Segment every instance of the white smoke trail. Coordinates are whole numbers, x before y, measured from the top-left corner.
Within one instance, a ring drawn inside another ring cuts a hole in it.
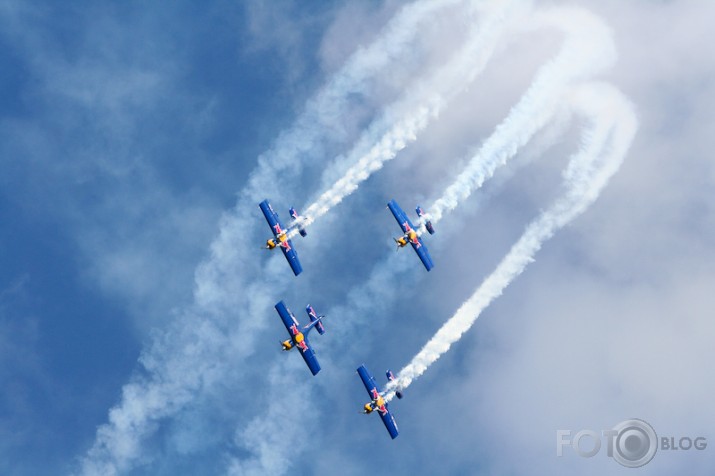
[[[460,199],[464,199],[492,175],[493,171],[479,181],[467,181],[463,178],[474,174],[474,170],[495,169],[509,158],[539,130],[553,123],[557,111],[562,112],[563,89],[571,82],[595,74],[613,63],[615,49],[608,30],[599,19],[585,10],[563,9],[556,10],[544,10],[530,18],[528,28],[557,27],[565,33],[564,45],[556,57],[539,70],[532,85],[491,137],[487,141],[455,184],[473,188],[461,192]],[[367,283],[349,293],[345,306],[327,311],[329,315],[349,316],[375,312],[375,302],[383,305],[393,297],[393,278],[401,264],[393,261],[378,263]],[[246,474],[250,468],[257,474],[266,469],[276,467],[276,461],[281,460],[282,444],[264,444],[271,436],[260,439],[260,450],[252,451],[254,457],[232,458],[229,474]],[[253,420],[249,426],[236,431],[242,441],[257,442],[253,432],[264,434],[284,428],[280,421],[289,411],[285,402],[271,402],[270,408],[262,415]],[[342,336],[349,334],[350,323],[359,321],[346,318],[340,327],[333,328],[332,334],[338,342]],[[492,160],[489,164],[485,164],[491,157],[486,151],[503,154],[503,160]],[[545,142],[552,143],[559,135],[553,130]],[[524,124],[531,127],[527,132],[521,129]],[[450,212],[457,204],[443,211]],[[529,125],[529,117],[535,123]],[[520,142],[519,146],[514,146],[514,142]]]
[[[609,30],[599,18],[585,10],[565,8],[543,10],[530,17],[528,28],[556,27],[567,35],[558,55],[541,67],[528,89],[491,136],[486,140],[457,178],[427,210],[434,225],[442,218],[445,212],[453,210],[493,175],[497,168],[503,165],[540,130],[553,119],[559,105],[559,99],[565,87],[577,80],[582,80],[610,67],[615,61],[615,47]],[[425,230],[420,228],[420,235]]]
[[[231,352],[234,363],[254,351],[251,330],[263,325],[248,318],[235,323],[235,309],[246,309],[256,315],[270,307],[266,293],[267,283],[254,281],[259,267],[249,254],[253,247],[236,245],[258,225],[253,214],[256,203],[264,198],[267,192],[276,191],[279,176],[283,181],[294,180],[309,161],[321,156],[319,152],[326,142],[341,137],[340,118],[349,105],[347,98],[352,93],[367,93],[366,80],[382,72],[386,67],[399,61],[420,32],[420,25],[430,20],[437,11],[448,6],[459,4],[464,0],[419,1],[403,7],[387,25],[373,44],[356,52],[306,107],[305,111],[291,129],[280,135],[272,149],[260,157],[258,166],[251,175],[248,185],[240,194],[236,209],[225,215],[221,223],[219,235],[211,245],[211,256],[197,268],[193,306],[180,312],[175,324],[155,337],[151,345],[143,351],[139,361],[142,367],[123,388],[120,403],[109,411],[109,422],[98,428],[94,444],[80,462],[82,474],[104,476],[129,471],[142,456],[142,441],[155,431],[161,419],[174,415],[192,401],[203,388],[210,388],[226,374],[226,353]],[[236,350],[231,342],[236,334],[244,336],[241,349]],[[243,295],[235,292],[241,289],[245,290]]]
[[[572,157],[563,175],[567,190],[553,205],[528,226],[525,232],[503,259],[492,274],[486,278],[476,291],[439,330],[411,361],[399,373],[396,381],[386,387],[388,401],[393,398],[396,387],[406,388],[455,343],[474,323],[481,313],[515,278],[521,274],[545,241],[591,205],[620,166],[630,146],[637,127],[637,121],[630,102],[616,89],[606,84],[587,84],[572,92],[568,99],[574,108],[590,118],[592,125],[585,133],[581,150]]]
[[[482,72],[499,44],[503,34],[513,21],[530,8],[530,2],[522,1],[498,1],[487,4],[485,20],[450,62],[425,82],[411,89],[394,108],[409,110],[380,138],[369,138],[367,142],[375,144],[368,152],[356,158],[355,163],[344,175],[307,207],[300,223],[301,227],[307,227],[356,190],[361,182],[380,169],[410,143],[416,140],[418,134],[429,124],[430,120],[438,116],[445,105],[453,99]],[[298,229],[292,229],[287,236],[292,237],[298,234]]]

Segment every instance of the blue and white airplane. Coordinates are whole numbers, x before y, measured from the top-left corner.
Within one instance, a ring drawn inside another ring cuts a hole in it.
[[[314,377],[321,369],[315,354],[314,350],[308,341],[307,336],[314,327],[321,336],[325,333],[325,329],[321,321],[324,316],[318,316],[312,306],[308,305],[305,310],[309,316],[311,323],[302,327],[283,301],[281,301],[274,305],[290,335],[290,339],[280,342],[284,351],[288,351],[295,347],[299,349],[302,356]]]
[[[292,243],[288,236],[289,229],[298,228],[300,234],[304,237],[308,234],[305,229],[299,226],[300,218],[294,208],[291,208],[289,212],[295,221],[287,228],[282,224],[277,214],[272,208],[268,200],[264,200],[259,206],[265,217],[275,237],[266,241],[266,249],[271,250],[279,246],[296,276],[302,272],[302,267]]]
[[[430,271],[434,266],[426,246],[418,235],[417,230],[405,213],[400,207],[395,200],[391,200],[387,205],[403,231],[404,235],[399,238],[394,239],[400,249],[410,243],[427,270]],[[416,211],[420,219],[420,227],[425,219],[425,214],[421,207],[417,206]],[[430,221],[425,221],[424,226],[430,234],[434,234],[434,229]]]
[[[372,401],[365,404],[363,408],[363,413],[369,414],[376,410],[380,416],[384,424],[392,439],[395,439],[398,435],[398,428],[394,416],[389,412],[388,405],[384,400],[384,393],[379,390],[375,380],[363,363],[357,370],[358,373]],[[392,373],[389,369],[386,373],[389,380],[394,380]],[[396,392],[397,398],[402,398],[401,392]]]

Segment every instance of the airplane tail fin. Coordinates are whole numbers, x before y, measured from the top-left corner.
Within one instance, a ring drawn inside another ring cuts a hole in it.
[[[306,311],[310,317],[311,325],[315,327],[320,335],[324,335],[325,331],[324,325],[322,323],[322,318],[325,316],[318,316],[316,312],[311,305],[306,305]]]

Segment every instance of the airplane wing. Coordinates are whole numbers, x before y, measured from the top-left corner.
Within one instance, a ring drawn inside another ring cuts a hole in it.
[[[281,299],[275,306],[276,311],[278,312],[286,328],[292,337],[293,337],[292,327],[295,326],[295,329],[299,329],[300,325],[296,318],[293,315]]]
[[[396,422],[393,415],[388,410],[384,413],[379,413],[382,420],[386,428],[392,439],[395,439],[398,435],[398,430]]]
[[[316,356],[313,348],[306,337],[304,340],[306,347],[304,348],[299,348],[299,349],[304,360],[311,372],[314,377],[321,369]]]
[[[283,301],[279,301],[275,306],[275,307],[292,339],[300,331],[300,325]],[[304,336],[302,342],[306,345],[296,345],[308,367],[313,375],[316,375],[321,369],[314,351],[307,338]]]
[[[414,230],[416,231],[414,226],[408,217],[395,200],[391,200],[387,205],[390,210],[404,233],[410,230]]]
[[[283,225],[280,220],[277,213],[273,210],[268,200],[264,200],[259,206],[275,237],[277,237],[288,230]],[[297,277],[302,271],[302,267],[298,258],[297,253],[293,247],[292,240],[288,239],[278,243],[292,270]]]
[[[302,271],[302,266],[298,258],[297,254],[295,250],[292,246],[292,240],[286,240],[285,243],[279,246],[287,260],[295,276],[299,275]]]
[[[371,399],[376,399],[380,394],[379,389],[374,379],[364,365],[361,365],[357,370]],[[396,422],[393,415],[389,411],[385,403],[385,413],[378,411],[378,412],[386,428],[392,439],[395,439],[398,435],[398,430]]]
[[[413,248],[421,260],[427,271],[430,271],[434,266],[430,255],[427,248],[421,238],[417,238],[418,243],[417,244],[410,242]]]
[[[364,365],[362,365],[356,370],[361,378],[371,400],[372,399],[376,398],[375,393],[379,394],[379,389],[377,386],[376,382]]]
[[[272,208],[268,200],[265,200],[259,204],[259,206],[266,219],[272,232],[275,237],[286,231],[277,214]]]

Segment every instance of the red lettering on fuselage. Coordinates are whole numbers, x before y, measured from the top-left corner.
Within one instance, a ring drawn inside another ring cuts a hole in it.
[[[380,394],[378,392],[376,388],[373,388],[370,392],[373,398],[373,407],[379,411],[383,415],[387,413],[387,410],[385,405],[384,404],[380,405],[378,405],[378,401],[381,400]]]
[[[407,222],[404,222],[402,225],[405,231],[405,233],[403,237],[404,238],[411,243],[417,247],[420,247],[421,245],[418,238],[416,233],[415,233]]]
[[[293,342],[294,342],[297,347],[303,352],[307,351],[308,347],[304,340],[297,341],[295,338],[300,332],[297,327],[297,323],[292,323],[294,324],[289,327],[289,331],[294,337]]]

